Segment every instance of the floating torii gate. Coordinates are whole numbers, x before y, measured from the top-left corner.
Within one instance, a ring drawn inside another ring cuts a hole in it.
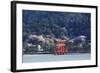
[[[56,40],[55,45],[56,43],[56,48],[54,48],[54,54],[57,55],[62,55],[68,52],[68,48],[64,47],[66,46],[65,42],[67,41],[65,40]]]

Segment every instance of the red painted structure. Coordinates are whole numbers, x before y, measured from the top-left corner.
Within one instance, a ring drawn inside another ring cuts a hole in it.
[[[54,54],[57,55],[61,55],[66,54],[64,53],[69,51],[67,50],[69,49],[65,48],[66,43],[65,45],[65,40],[57,40],[55,44],[56,44],[56,48],[54,50]]]

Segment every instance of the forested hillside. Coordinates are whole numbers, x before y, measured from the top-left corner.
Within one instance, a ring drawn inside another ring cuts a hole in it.
[[[49,35],[47,34],[54,36],[52,37],[61,38],[63,34],[65,36],[66,36],[70,38],[73,38],[78,36],[83,35],[87,36],[87,39],[90,40],[91,31],[90,27],[92,26],[90,24],[91,20],[90,22],[91,15],[88,13],[77,13],[73,12],[75,13],[67,12],[58,12],[42,11],[35,11],[27,10],[23,10],[23,32],[29,33],[32,32],[36,32],[40,34],[47,35]]]

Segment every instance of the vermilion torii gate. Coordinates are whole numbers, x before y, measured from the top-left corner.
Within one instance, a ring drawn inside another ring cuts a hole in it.
[[[65,44],[66,46],[65,42],[67,41],[63,40],[56,40],[55,45],[56,43],[56,48],[54,48],[54,54],[57,55],[64,55],[66,51],[67,52],[68,52],[68,48],[65,48]]]

